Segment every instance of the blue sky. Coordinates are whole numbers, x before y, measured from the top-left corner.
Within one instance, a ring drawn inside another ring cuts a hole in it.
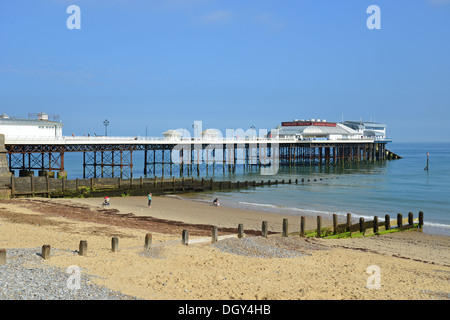
[[[193,121],[203,121],[203,127],[217,128],[224,133],[227,128],[274,128],[284,120],[318,118],[332,121],[351,120],[372,120],[388,124],[388,135],[396,141],[450,141],[450,0],[343,1],[329,0],[159,0],[69,0],[2,0],[0,7],[0,112],[16,117],[28,117],[28,113],[44,112],[59,116],[64,125],[64,135],[104,134],[103,119],[109,119],[108,135],[127,136],[141,135],[158,136],[167,129],[183,128],[192,131]],[[81,8],[81,30],[71,30],[66,27],[67,7],[74,4]],[[374,4],[381,8],[381,30],[371,30],[366,27],[367,7]]]

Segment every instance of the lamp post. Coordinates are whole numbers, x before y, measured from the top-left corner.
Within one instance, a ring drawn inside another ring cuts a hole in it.
[[[107,126],[109,125],[109,121],[105,119],[103,122],[103,123],[105,126],[105,137],[107,137]]]

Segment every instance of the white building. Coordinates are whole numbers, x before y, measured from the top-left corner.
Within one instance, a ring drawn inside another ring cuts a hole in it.
[[[311,140],[347,140],[360,139],[362,138],[362,134],[355,130],[345,125],[333,122],[329,122],[325,120],[315,119],[309,120],[294,120],[290,122],[282,122],[281,126],[278,127],[278,137],[282,139]]]
[[[181,139],[182,134],[176,130],[167,130],[162,134],[164,138],[164,139],[174,141],[182,140]]]
[[[5,135],[5,139],[12,138],[51,138],[53,139],[62,137],[62,129],[63,125],[61,122],[51,121],[46,113],[42,112],[37,115],[37,119],[27,119],[11,118],[5,114],[0,115],[0,133]]]
[[[343,124],[355,130],[359,133],[366,138],[370,138],[378,141],[383,140],[389,140],[386,135],[386,124],[377,123],[373,122],[361,121],[344,121]]]
[[[220,131],[216,129],[205,129],[202,133],[202,139],[205,140],[218,140],[223,137]]]

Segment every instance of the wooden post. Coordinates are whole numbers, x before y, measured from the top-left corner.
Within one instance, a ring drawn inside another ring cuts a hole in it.
[[[400,213],[398,213],[397,218],[397,227],[400,228],[402,227],[402,214]]]
[[[118,250],[118,243],[119,239],[116,237],[112,237],[111,243],[112,247],[112,252],[117,252]]]
[[[410,212],[408,214],[408,222],[409,226],[413,226],[413,214],[414,213]]]
[[[87,241],[85,240],[81,240],[79,246],[79,255],[84,256],[88,255],[87,254]]]
[[[78,193],[79,189],[79,180],[77,177],[75,182],[76,186],[76,190]]]
[[[337,230],[338,220],[337,214],[333,214],[333,234],[337,234]]]
[[[263,221],[262,224],[262,235],[263,237],[267,237],[268,235],[268,223],[267,221]]]
[[[11,196],[13,196],[15,192],[15,178],[14,174],[11,174]]]
[[[238,238],[240,238],[244,237],[244,231],[243,224],[239,224],[238,227]]]
[[[47,197],[50,198],[50,185],[49,176],[50,175],[46,174],[46,185],[47,193]]]
[[[218,227],[216,226],[212,226],[212,234],[211,243],[216,243],[218,239]]]
[[[145,237],[145,243],[144,245],[145,249],[150,249],[152,241],[152,235],[151,233],[147,233]]]
[[[419,213],[419,228],[423,228],[424,219],[423,218],[423,213],[421,210]]]
[[[346,229],[346,230],[348,233],[351,229],[351,214],[349,213],[347,213]]]
[[[390,230],[390,217],[387,213],[385,216],[385,228],[386,230]]]
[[[317,237],[321,237],[321,230],[322,222],[322,218],[321,216],[317,216]]]
[[[90,183],[91,193],[94,188],[94,180],[92,177],[90,180]]]
[[[378,216],[374,216],[373,225],[373,231],[374,233],[378,233]]]
[[[188,244],[189,233],[187,229],[184,229],[182,232],[182,244],[187,246]]]
[[[361,233],[365,233],[365,227],[364,218],[360,217],[359,222],[360,231]]]
[[[283,237],[288,237],[288,219],[284,218],[286,219],[283,219]]]
[[[50,245],[43,245],[42,247],[42,251],[41,255],[43,259],[50,259]]]
[[[305,237],[305,217],[303,216],[301,216],[300,229],[300,237]]]
[[[31,191],[34,197],[35,189],[34,180],[34,176],[32,175],[30,176],[31,186]]]
[[[6,249],[0,249],[0,265],[5,265],[6,263]]]

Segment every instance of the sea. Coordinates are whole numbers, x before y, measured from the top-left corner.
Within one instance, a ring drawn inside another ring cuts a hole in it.
[[[394,142],[387,145],[387,149],[399,155],[402,159],[381,161],[369,163],[365,162],[333,166],[315,166],[281,167],[274,176],[261,175],[257,170],[250,172],[239,170],[231,174],[216,169],[214,173],[202,171],[199,177],[212,178],[219,180],[246,181],[275,180],[299,180],[298,184],[278,184],[277,186],[249,188],[232,191],[213,191],[191,194],[183,196],[197,201],[210,202],[217,197],[223,205],[235,207],[275,213],[285,216],[318,215],[331,219],[333,214],[338,214],[343,219],[350,212],[353,218],[363,217],[367,221],[378,215],[381,222],[388,213],[392,219],[396,219],[398,213],[402,213],[405,219],[411,211],[417,218],[419,210],[424,212],[424,233],[450,236],[450,143],[406,143]],[[66,156],[65,164],[69,179],[82,178],[82,157],[78,155]],[[133,174],[135,178],[143,175],[143,156],[136,152],[133,156]]]

